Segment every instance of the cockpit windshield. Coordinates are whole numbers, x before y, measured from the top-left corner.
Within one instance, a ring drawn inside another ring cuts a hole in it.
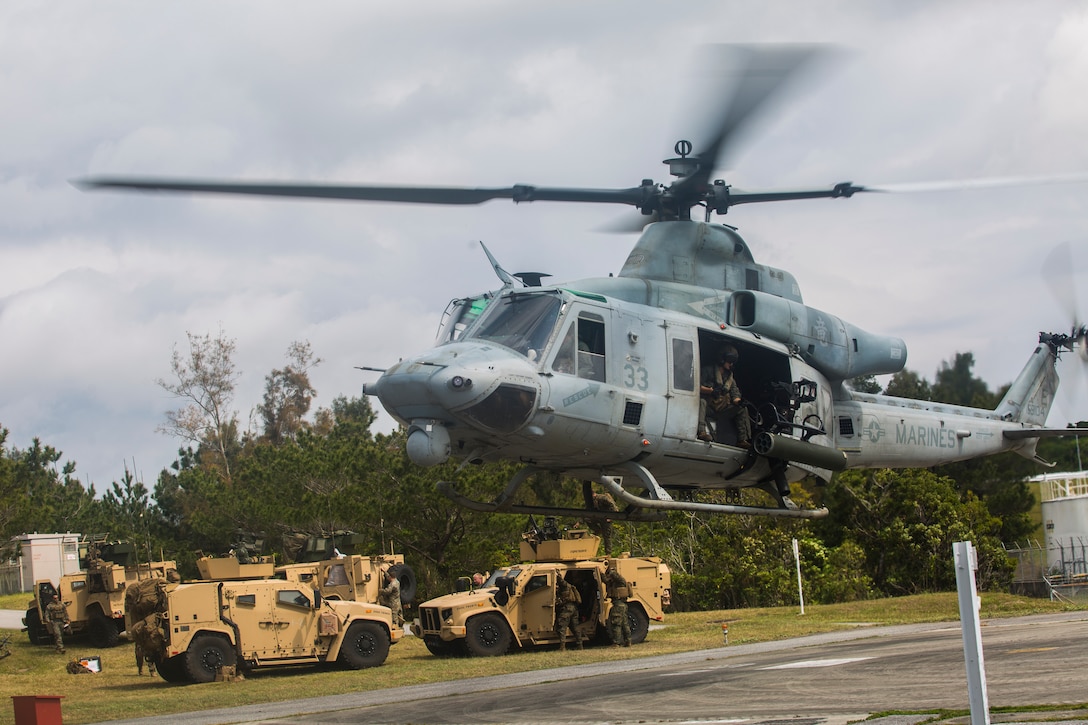
[[[468,334],[471,338],[491,341],[512,349],[534,361],[538,360],[543,349],[547,344],[556,325],[562,306],[562,300],[556,293],[513,293],[491,301],[489,314]]]

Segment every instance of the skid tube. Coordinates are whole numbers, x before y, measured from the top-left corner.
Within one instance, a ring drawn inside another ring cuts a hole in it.
[[[622,477],[602,475],[596,480],[612,494],[630,505],[662,511],[676,510],[700,513],[765,516],[769,517],[815,519],[826,517],[829,512],[824,506],[818,509],[805,509],[781,507],[774,508],[770,507],[717,504],[675,500],[664,490],[650,472],[639,463],[629,462],[616,467],[622,471],[626,470],[639,479],[647,491],[647,496],[638,496],[627,491],[621,486]]]
[[[647,496],[634,495],[621,486],[622,477],[601,475],[595,480],[628,505],[626,509],[615,512],[591,509],[524,505],[514,502],[514,494],[530,475],[543,470],[528,466],[517,472],[497,499],[488,503],[471,499],[456,491],[454,483],[446,481],[438,482],[437,487],[442,494],[459,505],[472,510],[487,513],[510,513],[576,517],[584,519],[600,519],[642,522],[663,520],[668,511],[676,510],[700,513],[767,516],[771,517],[816,519],[826,517],[829,511],[825,508],[814,509],[780,508],[723,504],[714,504],[675,500],[665,491],[646,468],[636,463],[627,463],[617,467],[629,472],[641,482],[647,491]]]

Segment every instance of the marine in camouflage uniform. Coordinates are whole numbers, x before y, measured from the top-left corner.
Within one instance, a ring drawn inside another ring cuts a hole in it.
[[[566,634],[568,629],[574,634],[578,649],[583,649],[583,641],[581,633],[577,628],[579,617],[577,602],[578,596],[574,587],[562,577],[558,577],[556,589],[556,616],[555,631],[560,640],[560,651],[566,651]]]
[[[707,422],[712,418],[718,420],[731,418],[736,426],[737,440],[734,445],[744,448],[750,448],[752,433],[751,420],[747,410],[743,405],[741,392],[736,382],[733,368],[739,357],[735,347],[727,346],[721,354],[717,365],[705,367],[701,370],[700,403],[698,434],[699,440],[712,441]]]
[[[609,632],[614,646],[630,647],[631,643],[631,635],[627,600],[629,593],[628,584],[625,578],[614,569],[608,569],[602,577],[607,589],[607,595],[610,599],[612,604],[609,614]]]
[[[138,672],[141,676],[144,662],[148,665],[149,674],[156,675],[156,666],[158,661],[165,649],[165,643],[161,625],[162,613],[154,612],[132,626],[130,633],[134,643],[134,648]]]
[[[68,626],[70,622],[69,616],[66,607],[59,599],[58,595],[54,594],[52,599],[46,608],[46,617],[53,635],[55,644],[56,651],[61,653],[65,652],[63,640],[63,634],[64,628]]]
[[[404,622],[400,588],[400,583],[394,575],[391,570],[387,569],[385,573],[386,586],[380,589],[377,596],[378,604],[388,607],[392,612],[393,621],[396,626],[403,626]]]

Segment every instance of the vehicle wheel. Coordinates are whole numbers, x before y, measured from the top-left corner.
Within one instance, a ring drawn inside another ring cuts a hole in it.
[[[643,642],[646,638],[649,627],[649,618],[639,604],[631,602],[628,606],[628,617],[631,633],[631,640],[632,644],[638,644]]]
[[[213,682],[218,671],[224,667],[235,666],[236,662],[235,654],[226,640],[220,637],[209,635],[196,637],[190,645],[184,657],[183,670],[188,680],[197,683]]]
[[[424,637],[424,643],[428,650],[434,655],[440,657],[452,657],[460,655],[464,653],[463,644],[461,640],[450,642],[445,641],[437,636],[432,635]]]
[[[156,665],[158,675],[164,680],[171,683],[179,683],[187,681],[187,675],[185,669],[185,655],[174,656],[163,660]]]
[[[339,654],[338,661],[344,666],[351,669],[360,669],[379,666],[386,660],[390,646],[390,637],[384,628],[375,622],[365,621],[357,621],[350,626],[345,635]]]
[[[400,585],[400,598],[402,604],[409,604],[414,600],[417,587],[417,582],[415,574],[411,567],[405,564],[390,566],[390,570]]]
[[[48,644],[52,643],[52,637],[41,621],[39,611],[35,608],[27,610],[25,619],[27,627],[27,632],[28,638],[31,644],[38,645]]]
[[[469,620],[467,624],[465,644],[470,654],[477,656],[496,656],[506,654],[512,642],[512,635],[504,620],[496,613],[485,613]]]
[[[106,648],[116,646],[119,642],[119,631],[116,622],[101,612],[97,612],[91,615],[88,627],[89,639],[94,646]]]

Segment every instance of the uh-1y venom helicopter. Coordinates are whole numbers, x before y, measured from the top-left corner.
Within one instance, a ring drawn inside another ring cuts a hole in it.
[[[735,228],[709,221],[737,204],[816,198],[842,198],[879,189],[845,182],[824,190],[744,192],[710,177],[728,137],[808,58],[809,50],[777,47],[746,50],[749,65],[711,139],[698,154],[683,140],[667,163],[676,180],[667,186],[648,179],[636,187],[616,189],[549,188],[521,185],[503,188],[402,187],[95,177],[76,182],[82,187],[440,204],[478,204],[489,200],[589,202],[635,206],[649,222],[618,275],[544,286],[540,274],[510,275],[486,252],[503,288],[450,302],[433,348],[398,362],[362,388],[408,429],[407,454],[418,465],[433,466],[455,457],[471,463],[505,459],[525,464],[494,502],[470,501],[449,482],[438,485],[448,497],[475,510],[651,520],[670,510],[817,518],[827,509],[798,509],[789,499],[789,482],[853,468],[924,467],[1013,451],[1035,461],[1038,439],[1088,430],[1043,428],[1058,385],[1056,362],[1062,352],[1085,346],[1085,327],[1067,334],[1041,334],[1037,348],[995,411],[853,392],[846,381],[862,376],[902,371],[908,354],[902,339],[868,333],[835,316],[805,305],[793,274],[758,263]],[[730,346],[740,352],[735,374],[755,429],[750,447],[739,446],[733,430],[723,424],[710,442],[697,438],[702,370]],[[515,500],[519,486],[540,470],[584,480],[584,491],[595,481],[628,505],[618,513],[524,505]],[[775,506],[759,506],[694,501],[692,493],[702,490],[736,491],[757,486],[775,498]],[[695,206],[706,210],[702,222],[689,218]]]

